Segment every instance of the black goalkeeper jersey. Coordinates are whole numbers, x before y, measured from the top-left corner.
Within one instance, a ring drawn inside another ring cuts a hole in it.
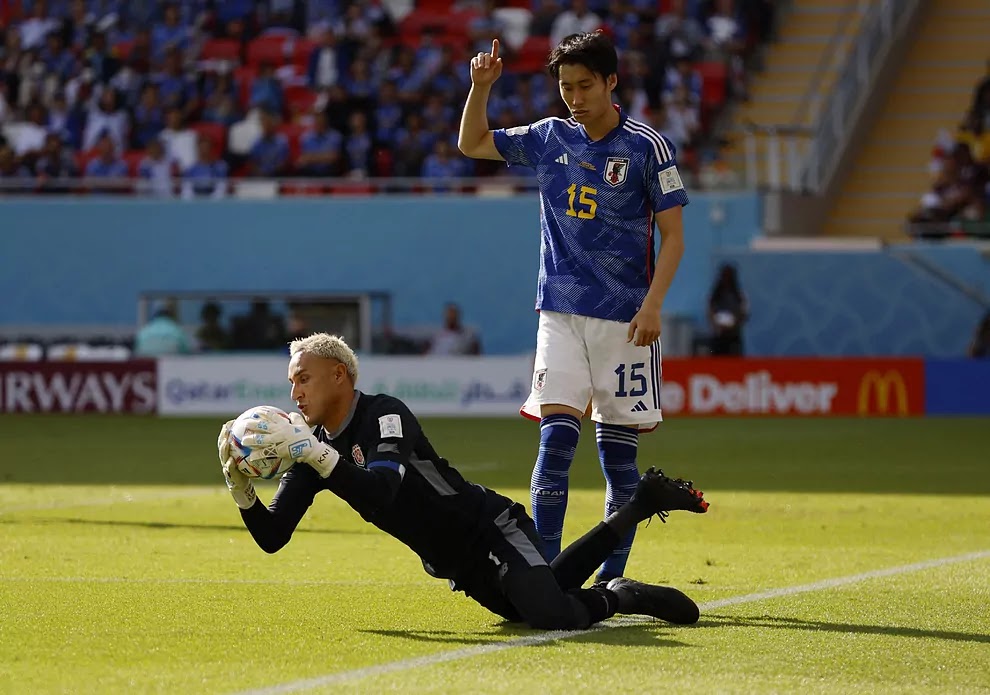
[[[259,502],[241,513],[249,531],[263,549],[272,553],[283,547],[319,491],[329,490],[341,498],[372,524],[404,543],[420,556],[427,572],[436,577],[455,578],[460,569],[487,558],[487,543],[482,539],[494,518],[512,505],[513,501],[466,479],[434,450],[416,418],[401,400],[387,395],[366,395],[356,390],[351,411],[338,432],[328,433],[321,426],[313,434],[339,452],[341,459],[325,481],[309,465],[298,463],[282,476],[280,485],[268,508]]]

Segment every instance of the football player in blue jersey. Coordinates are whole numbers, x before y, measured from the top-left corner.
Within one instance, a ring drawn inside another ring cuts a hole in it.
[[[618,66],[616,50],[607,36],[599,32],[567,36],[549,55],[548,70],[559,82],[560,95],[572,115],[505,129],[489,130],[486,112],[489,95],[503,68],[496,39],[490,53],[480,53],[471,60],[472,85],[463,111],[458,145],[468,157],[496,160],[535,169],[540,191],[542,243],[536,305],[540,313],[532,391],[520,412],[541,422],[540,448],[530,484],[533,515],[549,559],[559,554],[568,488],[568,474],[586,413],[595,422],[599,455],[606,481],[606,516],[630,499],[640,475],[636,461],[639,432],[653,430],[660,421],[661,348],[659,342],[662,306],[684,250],[682,208],[689,202],[677,169],[674,144],[651,127],[633,119],[612,102]],[[623,575],[635,529],[600,567],[598,582]],[[660,251],[655,257],[653,232],[655,224],[661,235]]]

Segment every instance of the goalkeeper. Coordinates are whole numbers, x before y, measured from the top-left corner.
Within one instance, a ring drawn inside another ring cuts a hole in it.
[[[586,588],[581,587],[622,539],[640,522],[677,509],[703,513],[709,505],[691,483],[671,479],[651,469],[642,476],[631,500],[548,563],[541,552],[541,540],[523,505],[465,479],[435,451],[416,418],[400,400],[387,395],[366,395],[355,389],[358,376],[357,357],[341,338],[321,333],[290,343],[289,379],[292,397],[302,414],[292,413],[292,423],[273,420],[247,432],[242,441],[243,446],[269,448],[296,463],[284,475],[269,507],[257,499],[251,480],[238,470],[230,452],[230,421],[222,428],[217,445],[228,486],[249,532],[262,549],[273,554],[286,544],[317,493],[327,489],[345,501],[367,521],[405,544],[420,557],[427,574],[448,580],[453,591],[461,591],[497,615],[541,629],[582,629],[618,613],[648,615],[676,624],[694,624],[700,615],[695,602],[676,589],[646,584],[622,577]]]

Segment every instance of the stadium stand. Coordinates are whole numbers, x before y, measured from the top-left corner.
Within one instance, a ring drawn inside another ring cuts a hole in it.
[[[940,169],[927,166],[933,135],[943,129],[954,130],[970,108],[974,85],[980,80],[987,58],[987,38],[990,34],[990,8],[984,0],[940,0],[927,7],[876,118],[870,127],[865,145],[856,153],[855,162],[828,214],[824,233],[834,236],[869,236],[891,239],[904,238],[905,221],[918,206],[920,197],[932,184]]]
[[[115,156],[135,178],[150,140],[163,139],[167,155],[184,177],[195,162],[195,138],[209,138],[234,177],[250,176],[249,153],[261,135],[258,112],[272,109],[289,144],[291,161],[286,175],[299,176],[300,139],[312,130],[315,111],[324,111],[338,136],[322,138],[320,146],[339,152],[331,177],[419,176],[437,141],[455,142],[460,108],[469,83],[466,57],[498,35],[506,45],[506,72],[492,101],[492,123],[508,126],[562,112],[544,68],[555,16],[546,16],[547,3],[518,0],[509,3],[430,1],[337,2],[333,0],[226,2],[187,0],[169,3],[129,3],[116,0],[3,0],[0,4],[0,183],[8,193],[14,179],[39,182],[44,142],[49,134],[57,135],[59,150],[71,154],[73,164],[59,169],[61,177],[80,177],[96,158],[95,142],[108,131],[116,147]],[[744,93],[746,58],[768,35],[766,18],[773,3],[755,0],[629,0],[609,3],[593,0],[587,8],[621,48],[619,99],[633,115],[663,130],[683,131],[681,159],[688,171],[695,169],[713,123],[729,99]],[[411,124],[412,115],[428,107],[435,109],[421,135]],[[698,28],[695,47],[684,55],[685,21]],[[365,113],[371,138],[353,132],[355,111]],[[483,165],[473,173],[483,176],[505,174],[505,167]],[[361,192],[352,185],[330,184],[321,191]],[[282,192],[312,193],[312,186],[287,186]],[[99,172],[121,170],[108,156]],[[677,106],[679,86],[685,86],[685,104]],[[410,127],[420,146],[409,149]],[[427,95],[441,95],[440,104],[428,104]],[[381,95],[397,91],[395,102]],[[182,117],[171,121],[174,108]],[[452,177],[461,167],[448,167]]]

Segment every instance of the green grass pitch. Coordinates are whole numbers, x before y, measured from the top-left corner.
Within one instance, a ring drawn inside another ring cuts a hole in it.
[[[418,558],[327,493],[320,495],[288,547],[269,557],[254,545],[223,485],[214,447],[220,420],[2,415],[0,427],[0,693],[267,693],[297,692],[564,693],[874,693],[990,692],[990,470],[990,419],[675,419],[641,440],[640,466],[659,465],[673,475],[693,478],[713,505],[708,515],[672,514],[667,524],[641,524],[627,573],[636,578],[680,587],[703,606],[699,625],[679,629],[660,622],[622,619],[562,640],[507,624],[423,572]],[[466,476],[528,503],[528,481],[539,435],[535,425],[521,420],[432,420],[423,421],[433,442]],[[565,543],[601,519],[604,485],[588,425],[574,465]],[[264,484],[258,491],[267,502],[275,487]]]

